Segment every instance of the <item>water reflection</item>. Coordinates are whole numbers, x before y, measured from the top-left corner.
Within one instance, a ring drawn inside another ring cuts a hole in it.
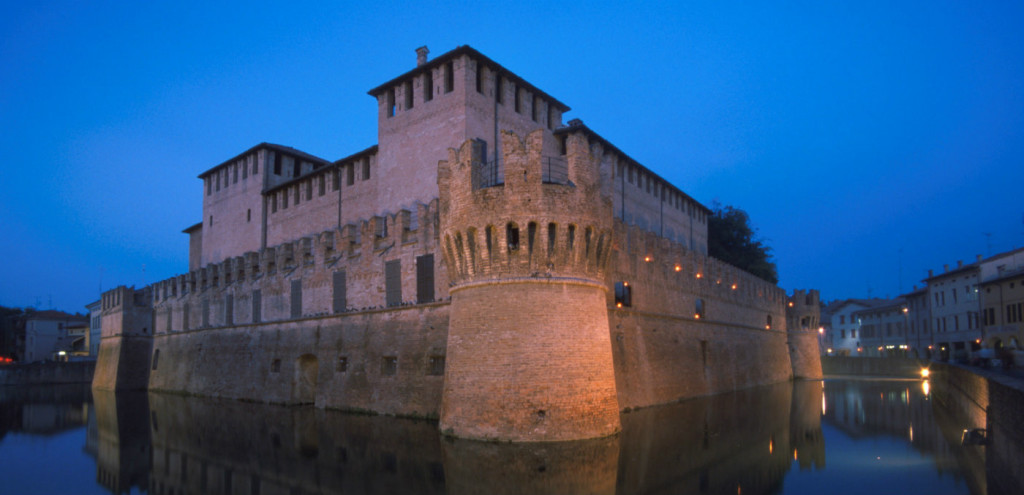
[[[0,386],[0,442],[8,433],[19,432],[36,435],[50,435],[80,427],[85,424],[88,414],[89,388],[86,384],[32,387],[22,387]]]
[[[104,492],[248,494],[511,493],[727,493],[732,494],[908,492],[993,494],[1012,493],[1019,487],[1021,446],[1004,440],[987,446],[959,446],[963,428],[991,426],[991,415],[934,383],[925,391],[921,381],[839,380],[776,385],[624,413],[620,435],[595,441],[543,444],[494,444],[442,438],[434,422],[348,414],[305,407],[295,408],[157,394],[96,393],[90,408],[88,389],[0,389],[0,435],[14,431],[42,435],[88,426],[82,449],[95,461],[95,481]],[[868,450],[872,463],[857,461]]]

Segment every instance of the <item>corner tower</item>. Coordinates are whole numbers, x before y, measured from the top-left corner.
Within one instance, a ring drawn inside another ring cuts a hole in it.
[[[789,298],[786,309],[788,342],[792,368],[794,378],[813,379],[822,379],[823,375],[820,354],[819,337],[820,313],[819,292],[815,290],[794,290],[793,295]]]
[[[496,163],[486,161],[481,141],[467,140],[459,150],[449,149],[449,160],[440,162],[438,173],[442,249],[452,286],[446,369],[440,416],[441,432],[459,437],[511,441],[561,441],[608,436],[621,430],[609,329],[605,275],[609,263],[612,231],[612,199],[601,191],[598,162],[583,132],[566,135],[564,145],[544,141],[557,139],[540,129],[522,138],[511,132],[503,132],[501,138],[504,173],[498,176]],[[562,148],[565,154],[546,157],[541,150]]]

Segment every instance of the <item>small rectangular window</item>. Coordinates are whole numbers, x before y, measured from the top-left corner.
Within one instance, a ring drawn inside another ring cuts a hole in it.
[[[252,321],[255,323],[259,323],[261,320],[261,289],[257,289],[252,291]]]
[[[631,307],[631,287],[627,281],[615,282],[615,303],[617,308],[626,307]]]
[[[336,366],[336,371],[342,373],[347,372],[347,356],[342,356],[338,358]]]
[[[273,174],[277,175],[281,175],[282,171],[282,155],[279,153],[275,153],[274,159],[274,163]]]
[[[321,175],[319,178],[319,192],[318,190],[319,196],[324,196],[326,191],[326,187],[327,177],[326,175]]]
[[[401,264],[400,260],[385,261],[385,288],[386,304],[388,307],[401,305],[402,300],[401,273]]]
[[[333,289],[332,308],[334,313],[340,313],[345,311],[347,307],[347,296],[346,292],[347,288],[346,281],[346,271],[337,271],[333,273]]]
[[[483,89],[484,69],[482,65],[478,61],[475,75],[475,79],[476,91],[479,93],[483,93]]]
[[[509,252],[515,251],[519,249],[519,229],[514,224],[510,223],[506,225],[506,234],[507,248]]]
[[[417,302],[421,304],[434,301],[434,258],[433,253],[416,257],[417,279]]]
[[[433,376],[443,376],[445,367],[445,356],[431,356],[429,359],[429,363],[428,367],[427,374]]]
[[[365,158],[363,162],[362,180],[370,180],[370,158]]]
[[[279,373],[280,372],[281,364],[281,360],[279,359],[273,359],[271,365],[271,372],[275,373]]]
[[[533,95],[531,110],[531,117],[535,122],[539,122],[541,111],[541,98],[536,94]]]
[[[387,376],[391,376],[397,374],[397,357],[393,356],[383,356],[381,362],[381,374]]]
[[[521,102],[520,93],[519,89],[518,84],[513,84],[514,102],[513,106],[516,113],[521,113],[522,109],[521,108]]]
[[[302,314],[302,283],[301,279],[291,281],[291,295],[290,314],[291,318],[299,318]]]
[[[414,106],[413,82],[411,78],[404,83],[403,90],[404,96],[405,106],[404,110],[411,110]]]
[[[395,115],[396,107],[395,96],[395,92],[394,87],[388,90],[386,97],[387,113],[387,117],[392,117]]]
[[[503,100],[503,80],[500,74],[495,73],[495,90],[494,88],[495,96],[495,100],[498,104],[502,104]]]

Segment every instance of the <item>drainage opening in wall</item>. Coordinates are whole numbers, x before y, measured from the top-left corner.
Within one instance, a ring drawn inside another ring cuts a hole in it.
[[[546,411],[544,410],[538,410],[536,414],[538,420],[542,420],[545,419],[546,415]]]

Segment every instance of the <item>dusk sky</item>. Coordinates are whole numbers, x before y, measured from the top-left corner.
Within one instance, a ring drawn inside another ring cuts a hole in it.
[[[579,118],[626,153],[706,205],[716,202],[745,209],[777,260],[781,288],[820,288],[823,299],[895,296],[912,288],[932,269],[1024,246],[1024,2],[694,2],[625,6],[619,2],[466,2],[458,4],[367,2],[330,6],[296,1],[279,4],[199,2],[32,2],[4,2],[0,9],[0,152],[5,162],[0,188],[0,304],[81,311],[104,290],[123,284],[140,286],[188,271],[188,237],[180,231],[202,219],[200,173],[263,141],[291,146],[332,161],[377,143],[376,101],[365,92],[415,66],[415,48],[427,44],[433,57],[466,43],[573,108],[563,119]]]

